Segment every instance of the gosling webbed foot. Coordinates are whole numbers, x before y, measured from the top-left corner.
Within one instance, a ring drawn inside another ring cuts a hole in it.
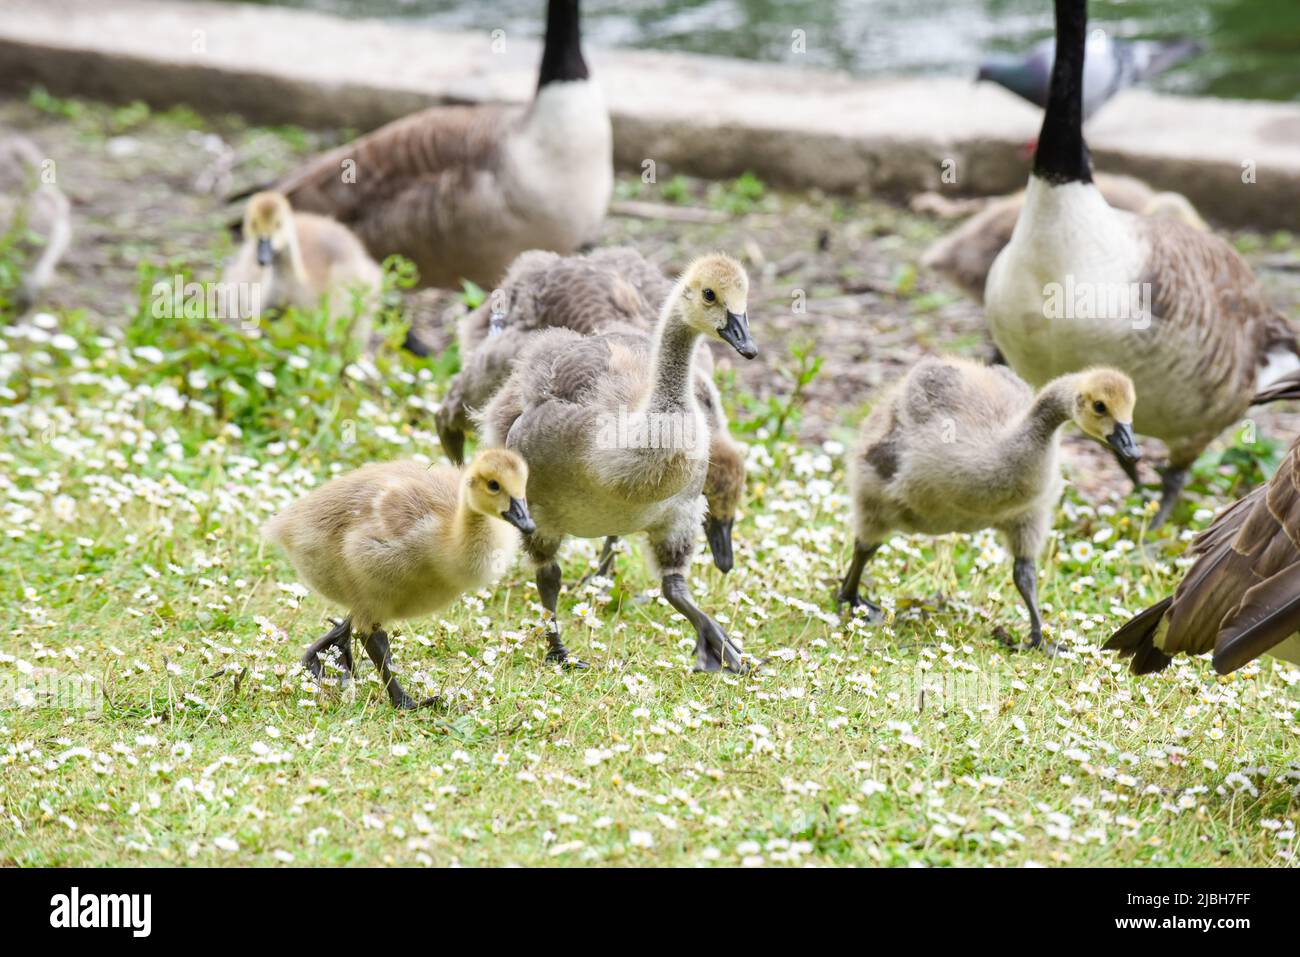
[[[696,660],[693,670],[697,672],[716,672],[723,669],[739,674],[747,674],[752,668],[743,660],[741,650],[733,643],[719,624],[705,615],[697,630],[697,641],[695,649]]]
[[[543,660],[549,664],[556,664],[565,670],[586,670],[590,668],[590,664],[571,655],[566,648],[562,647],[549,649]]]
[[[838,611],[845,603],[850,607],[851,617],[863,617],[868,624],[879,624],[884,622],[886,616],[882,607],[876,603],[866,598],[856,591],[847,594],[842,588],[836,595],[836,606]]]
[[[350,642],[352,631],[351,620],[347,618],[341,620],[329,618],[333,627],[321,638],[307,649],[300,660],[305,669],[312,675],[313,679],[319,682],[323,676],[323,667],[319,654],[331,647],[339,647],[343,665],[349,675],[354,671]]]
[[[1016,638],[1010,633],[999,627],[996,634],[999,642],[1012,651],[1021,652],[1039,651],[1049,657],[1057,657],[1063,650],[1062,646],[1049,639],[1045,639],[1041,632],[1032,630],[1023,640]]]

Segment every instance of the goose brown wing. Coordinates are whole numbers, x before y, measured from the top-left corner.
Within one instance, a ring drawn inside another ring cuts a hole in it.
[[[372,249],[378,231],[426,215],[428,205],[457,190],[457,184],[482,171],[494,171],[499,160],[499,144],[515,112],[508,107],[487,106],[465,107],[434,107],[395,121],[313,160],[278,182],[276,188],[288,197],[293,207],[330,216],[354,229]]]
[[[1213,649],[1215,669],[1226,674],[1261,654],[1300,629],[1300,488],[1300,440],[1296,442],[1272,479],[1223,512],[1192,546],[1197,560],[1174,593],[1163,650],[1168,654],[1179,652],[1198,654]]]

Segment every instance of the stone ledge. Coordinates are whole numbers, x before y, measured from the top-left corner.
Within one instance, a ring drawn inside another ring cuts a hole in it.
[[[18,92],[38,82],[55,93],[119,101],[140,99],[160,108],[183,103],[205,112],[235,112],[257,122],[367,130],[423,106],[446,102],[525,101],[532,93],[540,47],[534,39],[507,37],[504,52],[492,52],[487,21],[481,34],[453,33],[283,9],[220,3],[183,3],[160,0],[7,0],[0,14],[0,86]],[[902,196],[928,188],[971,194],[1006,192],[1022,185],[1028,170],[1020,147],[1037,133],[1039,112],[997,87],[949,78],[864,80],[833,72],[673,53],[629,50],[588,50],[588,58],[610,101],[618,165],[635,170],[648,157],[666,170],[727,178],[748,169],[774,184],[839,192],[872,191]],[[1089,140],[1100,168],[1142,176],[1156,187],[1184,192],[1209,219],[1230,225],[1300,228],[1300,105],[1173,97],[1132,90],[1113,101],[1089,127]],[[955,161],[957,183],[941,183],[941,163]],[[1242,183],[1243,163],[1253,163],[1255,184]]]

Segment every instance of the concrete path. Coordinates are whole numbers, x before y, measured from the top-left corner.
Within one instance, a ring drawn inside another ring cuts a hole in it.
[[[256,122],[369,129],[420,107],[442,102],[525,101],[533,90],[540,45],[531,38],[507,34],[495,50],[489,22],[479,34],[451,33],[281,9],[219,3],[183,3],[158,0],[6,0],[0,11],[0,87],[19,92],[38,82],[57,94],[120,100],[142,99],[156,106],[186,104],[205,112],[237,112]],[[614,120],[618,163],[632,169],[654,159],[659,177],[678,171],[711,177],[734,176],[747,169],[774,184],[842,192],[864,190],[902,196],[930,188],[961,195],[1006,192],[1022,185],[1028,169],[1020,146],[1037,134],[1040,112],[997,87],[954,79],[863,80],[832,72],[680,54],[625,50],[588,50],[589,63],[605,90]],[[1115,99],[1089,126],[1089,141],[1099,168],[1141,176],[1155,186],[1184,192],[1209,219],[1229,225],[1300,228],[1300,105],[1189,98],[1132,92]]]

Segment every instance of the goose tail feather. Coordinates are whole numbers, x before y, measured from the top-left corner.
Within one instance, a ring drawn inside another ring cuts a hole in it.
[[[1154,639],[1157,630],[1172,602],[1172,596],[1166,598],[1137,614],[1113,634],[1102,648],[1118,652],[1121,658],[1132,658],[1130,669],[1136,675],[1150,674],[1164,669],[1173,659],[1155,647]]]

